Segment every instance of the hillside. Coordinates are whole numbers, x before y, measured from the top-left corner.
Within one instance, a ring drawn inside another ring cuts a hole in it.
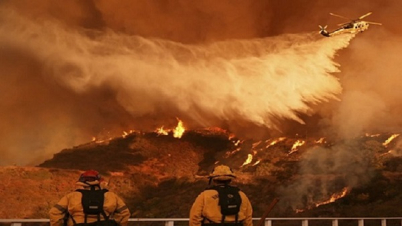
[[[391,135],[363,136],[350,141],[328,141],[322,138],[274,138],[262,141],[240,140],[221,130],[186,131],[181,138],[174,138],[171,134],[145,133],[135,132],[116,138],[105,141],[95,141],[68,149],[63,150],[36,167],[0,167],[0,193],[4,204],[0,205],[0,218],[46,218],[48,209],[64,194],[74,189],[74,184],[82,170],[93,169],[99,170],[106,179],[105,186],[122,196],[132,212],[132,217],[188,217],[188,212],[194,199],[207,185],[208,181],[205,177],[213,168],[215,164],[223,163],[232,167],[238,176],[236,184],[247,193],[253,205],[255,217],[261,216],[274,197],[281,199],[270,215],[274,216],[401,216],[402,210],[394,207],[402,201],[400,189],[402,185],[402,158],[394,155],[398,150],[395,146],[397,138],[388,144],[383,143]]]

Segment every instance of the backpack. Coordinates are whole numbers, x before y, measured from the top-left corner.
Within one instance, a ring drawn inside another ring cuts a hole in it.
[[[82,193],[82,197],[81,202],[85,216],[84,223],[77,224],[75,220],[73,219],[71,215],[70,216],[72,219],[75,226],[97,226],[112,225],[116,225],[117,223],[113,220],[109,220],[109,216],[107,216],[103,209],[104,201],[104,194],[109,191],[106,189],[101,189],[95,190],[95,186],[91,186],[91,190],[77,189],[76,191]],[[97,221],[93,223],[87,223],[87,219],[88,215],[96,215],[97,217]],[[102,215],[104,219],[102,222],[100,219],[100,215]]]
[[[222,219],[222,223],[224,223],[224,221],[225,217],[231,215],[235,215],[235,223],[238,223],[238,215],[242,201],[239,193],[240,189],[239,188],[227,185],[223,185],[225,186],[216,186],[209,188],[218,191],[219,197],[219,205],[221,209]]]
[[[83,207],[84,212],[87,218],[87,215],[97,215],[99,216],[100,214],[104,215],[103,207],[104,201],[104,194],[108,191],[107,189],[97,190],[80,190],[76,190],[82,193],[82,198],[81,202]]]

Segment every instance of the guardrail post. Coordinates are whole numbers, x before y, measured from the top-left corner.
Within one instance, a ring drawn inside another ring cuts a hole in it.
[[[358,222],[358,226],[364,226],[364,219],[359,219]]]
[[[308,220],[302,220],[302,226],[308,226]]]
[[[386,226],[386,219],[381,219],[381,226]]]
[[[332,220],[332,226],[338,226],[338,221],[339,220],[336,219]]]
[[[165,226],[174,226],[174,221],[165,221]]]
[[[266,218],[264,226],[272,226],[272,221],[271,220],[267,220]]]
[[[22,223],[11,223],[11,226],[22,226]]]

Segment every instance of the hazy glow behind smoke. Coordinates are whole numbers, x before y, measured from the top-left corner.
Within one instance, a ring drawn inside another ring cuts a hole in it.
[[[251,40],[233,40],[205,45],[186,45],[164,40],[151,40],[136,36],[130,36],[111,33],[97,33],[81,32],[65,29],[57,24],[48,22],[36,23],[23,19],[12,13],[2,12],[1,20],[8,21],[0,25],[0,41],[9,45],[14,45],[33,53],[42,64],[46,75],[81,94],[88,90],[107,85],[115,92],[119,103],[135,117],[151,114],[158,110],[175,109],[177,115],[185,115],[193,120],[192,125],[211,126],[210,118],[226,121],[241,120],[270,128],[274,126],[272,120],[276,118],[289,118],[303,123],[294,112],[312,113],[308,104],[334,99],[341,91],[341,86],[336,77],[331,74],[338,71],[337,65],[332,61],[336,51],[347,46],[352,36],[340,36],[329,39],[322,38],[317,34],[301,34],[285,35],[277,37]]]

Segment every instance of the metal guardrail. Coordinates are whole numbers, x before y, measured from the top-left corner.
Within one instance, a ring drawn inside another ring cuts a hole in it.
[[[335,226],[342,226],[342,221],[348,221],[350,226],[350,221],[354,221],[356,226],[365,226],[365,222],[371,221],[375,221],[379,223],[378,226],[402,226],[402,217],[384,217],[380,218],[372,217],[346,218],[324,218],[318,217],[316,218],[269,218],[265,219],[265,226],[275,226],[275,222],[284,221],[290,221],[297,222],[302,226],[309,226],[309,223],[313,224],[314,221],[326,222],[330,222],[330,225]],[[164,222],[164,226],[174,226],[176,222],[187,222],[190,220],[187,218],[130,218],[128,222]],[[50,219],[0,219],[0,223],[8,223],[12,226],[22,226],[23,223],[48,223]],[[260,218],[253,218],[254,221],[260,220]],[[392,224],[386,224],[391,221],[392,221]],[[399,222],[396,225],[395,222]],[[297,225],[296,223],[292,225]]]

